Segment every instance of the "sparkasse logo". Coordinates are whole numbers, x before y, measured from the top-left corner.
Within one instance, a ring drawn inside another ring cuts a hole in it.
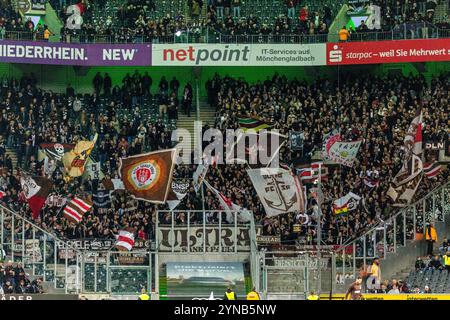
[[[233,46],[231,49],[229,45],[212,46],[206,47],[207,46],[198,47],[194,45],[190,45],[184,48],[177,47],[165,48],[162,51],[162,58],[163,62],[186,62],[186,64],[205,65],[209,64],[216,65],[218,62],[233,63],[239,64],[249,62],[250,54],[250,49],[248,45]]]

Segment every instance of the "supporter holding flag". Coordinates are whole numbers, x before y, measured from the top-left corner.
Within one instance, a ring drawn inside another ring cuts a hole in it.
[[[26,175],[21,175],[20,181],[23,193],[27,201],[32,212],[32,218],[36,220],[39,216],[39,215],[52,188],[53,184],[49,179],[42,177],[33,177]]]
[[[71,178],[76,177],[83,175],[85,168],[86,163],[93,148],[96,142],[98,135],[96,134],[93,140],[89,141],[84,140],[77,143],[73,149],[65,153],[62,159],[64,166],[66,175]]]
[[[86,212],[87,212],[91,209],[93,204],[91,200],[78,197],[75,197],[68,203],[64,209],[64,214],[65,218],[72,222],[76,223],[80,223],[82,219]]]
[[[130,228],[126,228],[128,229],[122,230],[120,231],[118,237],[117,235],[117,240],[115,244],[115,248],[116,248],[120,251],[131,251],[134,246],[135,240],[134,230]]]

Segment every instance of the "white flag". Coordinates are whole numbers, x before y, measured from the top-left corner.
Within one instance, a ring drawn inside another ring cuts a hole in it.
[[[196,170],[193,175],[193,179],[194,189],[196,193],[198,192],[205,177],[209,168],[209,165],[207,165],[199,164]]]
[[[270,217],[285,213],[298,211],[303,212],[304,210],[304,197],[299,180],[287,170],[280,168],[260,168],[258,169],[249,169],[247,172],[258,195],[265,209],[267,216]]]

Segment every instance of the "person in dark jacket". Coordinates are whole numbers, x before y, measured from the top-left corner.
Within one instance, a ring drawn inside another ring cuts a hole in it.
[[[415,267],[416,271],[424,269],[426,266],[424,262],[420,256],[418,256],[416,261],[415,263]]]
[[[108,73],[105,73],[103,84],[104,94],[108,96],[110,95],[112,86],[112,80]]]

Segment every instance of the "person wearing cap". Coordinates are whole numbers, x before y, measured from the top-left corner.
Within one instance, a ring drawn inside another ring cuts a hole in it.
[[[228,287],[226,291],[224,296],[224,300],[237,300],[236,294],[234,292],[231,287]]]
[[[251,291],[247,294],[247,300],[260,300],[260,297],[258,292],[257,292],[255,287],[253,287]]]
[[[432,255],[433,253],[433,249],[434,243],[438,241],[437,233],[435,228],[434,227],[432,223],[428,224],[425,230],[425,239],[427,243],[427,255]]]

